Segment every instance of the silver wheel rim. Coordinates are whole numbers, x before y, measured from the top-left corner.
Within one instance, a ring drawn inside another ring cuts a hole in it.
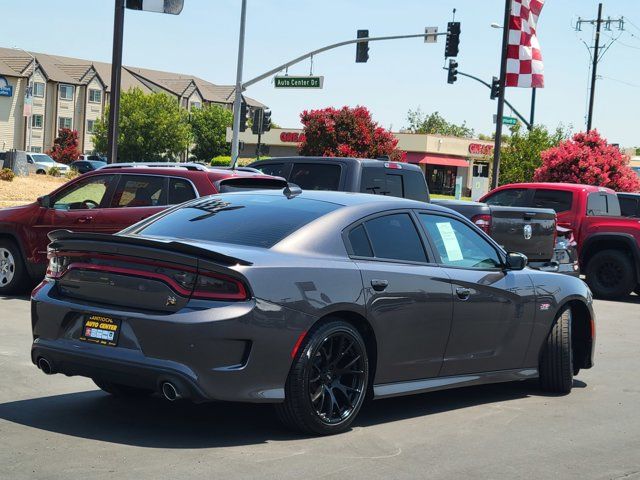
[[[15,273],[15,260],[11,252],[4,248],[0,248],[0,287],[4,287],[10,284],[14,277]]]

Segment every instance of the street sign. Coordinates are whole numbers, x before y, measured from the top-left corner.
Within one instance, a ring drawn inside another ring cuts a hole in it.
[[[513,117],[505,116],[503,116],[502,120],[502,124],[505,125],[515,125],[518,123],[517,118]],[[495,113],[493,116],[493,123],[496,124],[497,122],[497,116]]]
[[[291,88],[314,89],[323,89],[324,76],[302,76],[298,77],[294,76],[276,76],[274,83],[275,88]]]
[[[438,27],[425,27],[425,38],[424,42],[427,43],[437,43],[437,37]]]
[[[184,0],[126,0],[126,8],[134,10],[141,10],[153,12],[177,15],[182,12]]]

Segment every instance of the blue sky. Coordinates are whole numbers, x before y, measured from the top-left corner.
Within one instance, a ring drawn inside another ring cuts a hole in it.
[[[437,26],[443,31],[454,7],[462,24],[459,69],[489,80],[499,69],[500,31],[489,27],[492,22],[502,22],[503,0],[366,0],[249,0],[244,79],[251,78],[302,53],[330,43],[353,38],[357,29],[369,29],[371,35],[421,33],[425,26]],[[406,111],[419,107],[425,112],[437,111],[453,122],[465,121],[479,133],[491,133],[495,103],[489,100],[488,88],[462,77],[454,86],[446,84],[442,39],[436,44],[424,44],[421,39],[371,43],[369,63],[355,64],[355,46],[347,46],[314,58],[314,73],[326,76],[323,91],[275,90],[269,79],[250,88],[247,94],[272,107],[274,121],[285,127],[298,127],[299,114],[303,109],[362,104],[370,108],[377,122],[397,130],[406,126]],[[124,64],[197,75],[218,84],[233,84],[235,77],[240,0],[186,0],[181,16],[126,11]],[[38,0],[20,1],[0,0],[1,46],[104,61],[111,60],[113,0]],[[596,18],[597,0],[547,0],[538,25],[546,72],[546,89],[538,91],[536,121],[553,128],[560,123],[584,130],[587,93],[589,54],[581,40],[592,43],[592,29],[587,25],[577,34],[573,27],[577,18]],[[597,84],[594,125],[611,141],[627,146],[640,145],[638,114],[640,107],[640,0],[605,0],[604,16],[628,18],[627,30],[607,52],[597,72],[604,77]],[[524,113],[529,111],[530,90],[509,88],[507,98]],[[289,74],[308,74],[310,66],[308,61],[290,69]],[[619,32],[605,32],[607,42]]]

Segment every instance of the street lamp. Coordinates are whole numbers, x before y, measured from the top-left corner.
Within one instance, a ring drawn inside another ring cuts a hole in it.
[[[503,27],[499,24],[497,22],[493,22],[490,24],[491,28],[498,29],[502,29]]]
[[[32,102],[33,91],[32,93],[33,83],[33,78],[37,64],[37,60],[34,55],[20,47],[14,46],[13,49],[21,51],[28,55],[31,59],[30,65],[33,65],[29,76],[28,81],[27,87],[25,91],[25,106],[26,104],[26,99],[29,98]],[[32,111],[29,111],[29,115],[27,115],[28,141],[27,151],[31,151],[32,143]]]

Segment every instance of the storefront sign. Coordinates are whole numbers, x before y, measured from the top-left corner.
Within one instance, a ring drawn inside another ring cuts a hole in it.
[[[304,141],[305,137],[303,133],[297,132],[281,132],[280,135],[280,141],[284,143],[299,143],[303,141]]]
[[[0,96],[12,97],[13,93],[13,86],[9,84],[7,80],[4,76],[0,76]]]
[[[300,77],[290,76],[276,76],[274,82],[275,88],[293,88],[322,89],[324,77],[322,76],[304,76]]]
[[[469,153],[476,155],[490,155],[493,153],[494,145],[488,145],[476,143],[469,143]]]

